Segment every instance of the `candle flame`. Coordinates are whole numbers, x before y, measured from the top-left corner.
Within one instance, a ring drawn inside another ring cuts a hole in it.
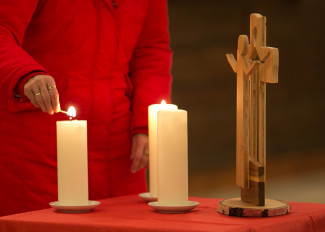
[[[76,117],[76,111],[75,107],[71,106],[70,106],[67,112],[67,115],[71,117]]]
[[[164,100],[162,100],[161,104],[166,105],[166,101]]]

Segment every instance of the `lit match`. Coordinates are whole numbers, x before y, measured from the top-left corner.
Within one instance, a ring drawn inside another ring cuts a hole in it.
[[[76,117],[76,111],[74,107],[72,106],[70,107],[69,107],[68,111],[65,111],[61,110],[58,112],[63,113],[69,116],[70,117]]]

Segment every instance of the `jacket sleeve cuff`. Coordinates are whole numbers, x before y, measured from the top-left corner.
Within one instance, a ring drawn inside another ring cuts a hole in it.
[[[24,101],[28,100],[27,96],[24,93],[24,86],[28,80],[36,75],[44,74],[48,74],[46,72],[42,71],[32,71],[21,78],[17,84],[14,90],[16,97],[20,98],[19,101]]]
[[[17,85],[20,81],[20,80],[26,76],[29,76],[29,78],[39,72],[43,73],[47,73],[45,69],[40,65],[38,63],[34,62],[35,63],[30,63],[26,65],[23,65],[18,69],[11,73],[10,74],[9,82],[9,88],[7,89],[8,103],[8,110],[13,113],[18,112],[31,110],[35,110],[36,109],[34,105],[26,98],[21,97],[21,98],[15,96],[15,95],[14,91]]]
[[[137,128],[131,129],[130,133],[131,137],[136,134],[139,133],[145,134],[148,135],[148,127],[139,127]]]

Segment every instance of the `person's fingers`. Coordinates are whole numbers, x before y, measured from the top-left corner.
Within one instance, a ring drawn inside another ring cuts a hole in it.
[[[147,136],[147,140],[145,144],[144,145],[144,154],[148,156],[149,156],[149,149],[148,138]]]
[[[131,168],[131,172],[134,173],[138,171],[138,168],[141,162],[141,160],[143,153],[143,146],[141,146],[138,144],[137,144],[135,149],[134,151],[133,158],[133,162]]]
[[[31,102],[36,108],[39,108],[39,106],[34,95],[33,91],[30,89],[26,89],[24,92],[24,93]]]
[[[51,102],[52,109],[56,112],[60,111],[59,96],[58,90],[57,90],[55,81],[53,77],[49,76],[47,76],[46,79],[46,87],[49,93],[50,98]]]
[[[147,153],[143,153],[142,157],[141,155],[141,160],[138,166],[136,171],[142,170],[141,169],[146,167],[148,166],[149,158],[148,154]]]
[[[131,168],[131,172],[134,173],[147,166],[148,164],[149,158],[148,149],[149,151],[148,144],[148,136],[144,134],[138,133],[140,134],[135,134],[132,139],[132,146],[131,159],[133,159],[133,160]]]
[[[36,76],[32,78],[31,79],[31,80],[26,83],[30,86],[27,88],[30,88],[35,98],[37,103],[43,112],[47,112],[47,110],[42,97],[42,93],[40,87],[42,84],[42,80],[38,77],[40,76]]]
[[[149,150],[148,143],[144,143],[144,147],[142,157],[141,155],[141,160],[139,164],[138,169],[137,171],[148,166],[149,160]]]
[[[54,112],[54,111],[52,107],[51,97],[50,96],[49,92],[45,83],[41,83],[40,87],[39,87],[41,92],[41,96],[46,109],[46,112],[50,114],[51,116]]]
[[[59,94],[56,88],[57,87],[52,87],[56,85],[52,85],[48,87],[50,97],[53,110],[55,111],[53,112],[59,112],[60,110],[59,98]]]
[[[60,111],[59,96],[59,94],[57,90],[55,81],[53,77],[49,76],[45,76],[44,79],[46,83],[46,88],[48,92],[50,100],[50,104],[53,111],[54,112],[49,114],[53,114],[55,112],[56,112]]]
[[[58,100],[58,104],[57,109],[58,111],[56,112],[59,112],[61,110],[60,103]]]
[[[33,86],[32,81],[31,81],[33,78],[34,77],[30,78],[24,86],[24,93],[35,107],[38,108],[40,107],[37,102],[32,88]]]
[[[28,80],[25,85],[24,88],[24,93],[36,107],[40,107],[44,113],[45,112],[46,112],[52,115],[54,112],[58,112],[60,109],[59,100],[59,96],[55,83],[54,78],[48,75],[36,75]]]
[[[40,107],[43,112],[47,112],[47,110],[46,105],[45,105],[43,100],[41,91],[38,87],[34,87],[32,91],[37,103]]]

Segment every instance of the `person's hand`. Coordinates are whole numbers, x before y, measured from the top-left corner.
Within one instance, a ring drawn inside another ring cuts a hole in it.
[[[148,145],[148,135],[139,133],[136,133],[132,138],[132,144],[131,159],[132,161],[131,172],[134,173],[147,166],[148,165],[149,157],[149,153],[148,155],[149,150]]]
[[[46,75],[35,75],[35,76],[31,78],[25,83],[24,88],[24,93],[29,99],[34,106],[41,109],[43,112],[47,112],[48,114],[52,115],[60,110],[59,100],[59,96],[54,79],[53,77]]]

